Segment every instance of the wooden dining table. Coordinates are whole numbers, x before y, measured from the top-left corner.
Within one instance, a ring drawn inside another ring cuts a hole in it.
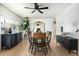
[[[49,37],[45,34],[47,33],[34,33],[30,36],[33,38],[40,39],[44,39]]]

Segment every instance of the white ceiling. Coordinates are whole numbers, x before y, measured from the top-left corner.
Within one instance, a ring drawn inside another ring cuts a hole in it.
[[[44,18],[49,17],[51,17],[56,16],[63,12],[67,7],[71,5],[71,3],[38,3],[40,7],[48,7],[50,9],[42,10],[44,13],[42,14],[37,11],[33,12],[35,13],[30,13],[34,10],[30,9],[26,9],[23,7],[34,7],[34,4],[32,3],[2,3],[3,7],[4,6],[16,14],[24,18],[25,17],[40,17],[41,18],[46,17]]]

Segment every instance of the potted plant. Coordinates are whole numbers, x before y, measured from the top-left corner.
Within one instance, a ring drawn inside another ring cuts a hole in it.
[[[29,27],[29,22],[28,17],[25,17],[20,26],[20,29],[24,31],[27,31]]]
[[[29,26],[29,22],[28,17],[25,17],[21,24],[20,25],[19,29],[22,31],[23,31],[23,37],[25,37],[28,32]]]

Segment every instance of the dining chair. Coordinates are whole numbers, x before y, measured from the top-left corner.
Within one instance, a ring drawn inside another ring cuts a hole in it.
[[[29,52],[31,49],[31,53],[33,53],[33,50],[35,46],[34,47],[34,43],[37,41],[30,36],[32,36],[32,32],[30,32],[32,31],[28,32],[28,35],[29,45],[30,43],[29,48]]]
[[[29,47],[29,52],[32,46],[32,44],[31,33],[33,32],[29,31],[28,33],[28,37],[29,43],[30,44]]]
[[[50,48],[51,39],[52,32],[50,31],[47,32],[48,38],[46,38],[46,42],[48,49],[50,49],[50,53],[51,51],[51,46]]]
[[[38,50],[38,52],[41,51],[43,51],[46,56],[46,53],[48,53],[47,47],[45,42],[45,38],[42,37],[45,37],[43,36],[47,34],[44,33],[34,33],[34,35],[35,35],[39,38],[33,39],[36,41],[33,42],[32,49],[32,53],[34,49],[34,56]],[[42,50],[40,50],[40,49],[41,49]]]
[[[35,44],[34,56],[36,53],[37,50],[38,52],[41,51],[42,52],[43,51],[46,57],[46,53],[48,53],[46,45],[43,41],[39,43],[38,42],[36,43]],[[41,49],[41,50],[40,51],[40,49]]]

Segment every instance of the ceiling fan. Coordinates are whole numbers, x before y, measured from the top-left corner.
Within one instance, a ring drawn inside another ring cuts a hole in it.
[[[31,12],[34,13],[35,11],[36,10],[37,10],[42,14],[44,13],[40,10],[47,9],[49,8],[47,7],[41,7],[41,9],[37,3],[34,3],[34,8],[28,7],[23,7],[29,9],[34,9],[34,11]]]

